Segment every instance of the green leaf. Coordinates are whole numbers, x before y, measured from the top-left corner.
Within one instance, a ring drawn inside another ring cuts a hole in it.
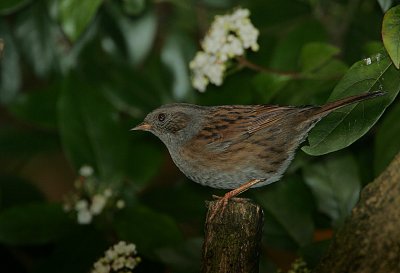
[[[127,68],[124,70],[109,71],[108,76],[110,80],[104,83],[102,90],[109,101],[115,108],[130,115],[134,118],[143,118],[146,114],[162,104],[161,94],[157,89],[144,75],[140,74],[136,71]]]
[[[16,49],[16,45],[14,40],[8,28],[6,23],[0,20],[0,34],[1,32],[4,43],[3,53],[1,57],[0,66],[0,104],[6,104],[11,102],[16,96],[20,88],[21,84],[21,77],[22,79],[20,64],[20,57],[18,52]]]
[[[146,4],[146,0],[122,0],[123,8],[125,13],[135,16],[141,13],[145,8]]]
[[[392,6],[393,2],[393,0],[377,0],[383,12],[385,12]]]
[[[88,25],[93,19],[98,9],[102,2],[102,0],[89,0],[85,1],[77,0],[62,0],[58,6],[58,16],[61,23],[61,27],[65,33],[69,38],[73,42],[77,40]]]
[[[320,260],[331,243],[331,240],[322,240],[324,241],[320,241],[314,242],[301,248],[299,251],[300,256],[306,261],[307,265],[309,268],[313,268],[319,264]]]
[[[50,253],[34,264],[31,273],[54,273],[54,269],[57,268],[57,273],[86,273],[91,272],[93,265],[99,258],[103,256],[107,248],[111,246],[109,241],[106,240],[105,235],[98,230],[94,228],[94,225],[73,225],[68,228],[68,230],[52,249]]]
[[[8,15],[17,11],[25,6],[31,2],[33,0],[2,0],[0,3],[0,15]]]
[[[277,92],[282,91],[287,84],[290,79],[289,77],[282,75],[276,75],[264,73],[259,73],[252,79],[252,83],[255,89],[261,97],[262,99],[263,100],[258,103],[268,104],[273,99]]]
[[[192,90],[190,81],[190,77],[188,69],[188,64],[190,60],[189,56],[192,56],[194,53],[194,46],[192,42],[184,36],[176,34],[172,34],[172,35],[168,37],[162,50],[161,55],[162,60],[172,73],[173,77],[172,86],[172,90],[174,99],[181,101],[188,98],[189,94]]]
[[[0,210],[3,210],[4,208],[8,208],[12,206],[24,204],[43,200],[43,196],[41,192],[31,183],[20,178],[11,176],[0,176]]]
[[[0,158],[5,160],[9,160],[15,158],[23,158],[27,156],[30,156],[36,153],[43,153],[43,152],[59,150],[59,140],[57,135],[48,133],[40,132],[35,132],[12,128],[13,127],[3,126],[3,128],[0,128]]]
[[[61,236],[68,230],[70,221],[59,205],[44,203],[34,203],[36,204],[23,205],[14,207],[4,210],[0,213],[0,242],[12,245],[20,245],[43,244],[53,242]]]
[[[223,85],[219,86],[212,85],[208,85],[206,92],[202,93],[197,92],[198,98],[197,102],[201,105],[213,105],[236,104],[252,104],[253,95],[252,97],[253,88],[250,84],[253,74],[249,71],[244,71],[234,76],[229,77],[229,76],[224,79]]]
[[[202,250],[203,238],[193,238],[186,240],[181,244],[175,247],[170,247],[162,248],[157,251],[157,255],[162,262],[168,265],[172,268],[174,272],[189,273],[197,273],[201,265],[200,263]]]
[[[48,73],[58,71],[59,69],[57,61],[61,54],[60,42],[63,38],[58,26],[50,19],[47,13],[43,12],[46,8],[44,1],[37,1],[22,12],[18,13],[15,32],[17,43],[21,49],[21,53],[25,58],[33,67],[37,75],[44,78]]]
[[[382,25],[382,37],[384,45],[389,55],[398,70],[400,67],[400,4],[399,6],[394,7],[387,11],[384,17]]]
[[[8,110],[17,118],[19,119],[41,127],[49,129],[53,129],[57,128],[57,113],[56,106],[59,92],[56,85],[50,85],[47,89],[38,91],[33,91],[28,93],[24,93],[20,95],[8,106]]]
[[[149,11],[137,18],[132,18],[125,16],[119,6],[112,2],[108,2],[106,7],[108,12],[117,24],[122,35],[125,41],[126,51],[131,62],[135,64],[141,63],[148,54],[152,48],[156,33],[157,29],[157,17],[153,11]]]
[[[400,150],[400,143],[399,139],[400,131],[400,124],[399,120],[400,114],[400,105],[398,102],[385,117],[381,125],[377,131],[375,142],[375,149],[374,164],[375,174],[378,175],[386,168]]]
[[[146,139],[139,138],[140,133],[134,133],[129,131],[136,123],[131,121],[127,127],[123,124],[117,111],[101,91],[105,83],[93,82],[95,80],[99,80],[73,74],[65,80],[58,104],[58,113],[62,143],[68,158],[74,167],[78,169],[85,164],[89,164],[97,169],[103,181],[118,179],[128,176],[134,180],[136,188],[141,186],[157,173],[162,161],[162,152],[153,145],[147,143]]]
[[[270,67],[280,70],[287,71],[294,71],[298,68],[298,64],[299,58],[302,52],[303,47],[307,44],[311,42],[320,41],[322,42],[326,40],[326,32],[319,22],[308,20],[303,23],[298,25],[292,30],[284,35],[282,39],[279,41],[275,47],[274,53],[271,57]]]
[[[303,72],[311,72],[320,68],[326,64],[336,55],[341,51],[336,47],[329,44],[318,42],[313,42],[305,45],[302,49],[300,57],[300,64]]]
[[[317,202],[319,211],[320,211],[330,216],[334,225],[336,226],[341,223],[350,212],[358,200],[361,184],[356,161],[350,154],[344,153],[341,154],[333,155],[322,161],[306,166],[303,173],[305,182],[310,188]]]
[[[155,252],[158,248],[176,245],[182,242],[182,235],[175,222],[169,217],[151,210],[146,207],[138,205],[134,207],[126,208],[116,215],[115,224],[116,231],[120,239],[130,241],[135,243],[140,251],[142,253],[147,256],[154,256]]]
[[[198,215],[205,215],[207,211],[203,201],[210,198],[210,189],[197,184],[189,180],[187,181],[183,181],[183,184],[178,187],[162,187],[154,189],[151,191],[146,191],[141,197],[142,202],[151,208],[168,215],[181,222],[186,222],[198,220]]]
[[[386,55],[379,54],[366,60],[358,62],[352,66],[333,91],[329,99],[331,101],[357,94],[371,91],[382,90],[388,93],[384,96],[349,106],[334,112],[321,120],[310,133],[308,138],[309,146],[302,146],[302,150],[311,155],[320,155],[339,150],[348,146],[364,135],[377,121],[388,105],[390,105],[400,90],[400,75]]]
[[[70,160],[77,169],[83,165],[88,164],[97,167],[100,175],[104,181],[115,178],[121,177],[127,161],[129,131],[121,128],[117,113],[111,105],[98,89],[100,88],[96,83],[88,81],[89,79],[72,73],[65,81],[59,100],[58,107],[58,113],[62,143],[67,154]]]
[[[257,201],[274,219],[281,227],[285,233],[289,235],[298,245],[304,245],[310,243],[312,239],[314,228],[312,217],[312,213],[313,207],[311,195],[307,187],[297,178],[291,177],[287,177],[282,180],[274,184],[270,185],[262,192],[255,194],[255,197]],[[266,218],[266,222],[265,233],[276,233],[276,227],[271,229],[268,222],[272,219]]]

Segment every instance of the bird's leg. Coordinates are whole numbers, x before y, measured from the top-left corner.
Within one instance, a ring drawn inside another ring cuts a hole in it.
[[[253,186],[261,181],[260,179],[252,179],[239,187],[226,193],[223,197],[218,197],[219,199],[216,203],[215,207],[209,219],[212,220],[215,216],[218,211],[221,210],[220,214],[221,213],[223,213],[228,203],[229,199],[233,198],[238,195],[246,191]]]

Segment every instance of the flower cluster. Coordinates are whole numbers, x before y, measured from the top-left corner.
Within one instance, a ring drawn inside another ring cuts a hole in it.
[[[106,251],[104,256],[94,263],[93,269],[90,273],[107,273],[114,272],[118,273],[127,272],[131,272],[138,264],[142,260],[137,256],[136,246],[133,244],[128,244],[124,241],[120,241],[119,243],[114,245]]]
[[[216,16],[210,28],[201,45],[203,50],[198,52],[189,65],[193,73],[192,82],[193,86],[198,90],[204,92],[208,82],[219,86],[223,81],[223,76],[227,66],[226,62],[233,58],[244,55],[246,49],[257,51],[259,47],[257,40],[260,32],[254,27],[249,18],[250,13],[248,9],[237,9],[231,14],[220,16]]]
[[[106,207],[111,205],[115,202],[115,206],[119,209],[121,209],[125,206],[125,202],[123,200],[119,199],[115,201],[116,196],[110,188],[101,189],[96,178],[92,167],[85,165],[80,168],[79,173],[80,175],[74,185],[76,190],[73,193],[66,197],[64,204],[64,209],[67,213],[72,211],[76,212],[77,222],[80,224],[88,224],[92,222],[94,216],[101,214]]]

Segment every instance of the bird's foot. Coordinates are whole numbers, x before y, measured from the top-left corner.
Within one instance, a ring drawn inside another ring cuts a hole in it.
[[[244,184],[238,188],[230,191],[227,193],[222,197],[217,196],[213,195],[213,198],[220,199],[218,200],[217,200],[215,205],[212,209],[211,214],[209,218],[209,222],[213,220],[217,213],[223,214],[230,199],[233,199],[240,202],[241,198],[236,198],[234,197],[242,193],[248,189],[261,181],[261,180],[257,179],[253,179]]]
[[[224,212],[227,206],[230,199],[234,197],[228,194],[232,192],[229,192],[222,197],[213,195],[213,199],[214,198],[218,199],[212,209],[211,214],[209,218],[209,221],[212,221],[218,213],[222,215]],[[236,198],[234,199],[238,199],[240,198]]]

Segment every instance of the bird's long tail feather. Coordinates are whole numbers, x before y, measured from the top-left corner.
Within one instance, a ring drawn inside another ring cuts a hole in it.
[[[325,116],[331,112],[339,108],[355,103],[370,99],[381,96],[386,94],[386,92],[379,91],[375,91],[373,92],[369,92],[356,95],[337,100],[326,104],[316,109],[315,110],[313,114],[317,118]]]

